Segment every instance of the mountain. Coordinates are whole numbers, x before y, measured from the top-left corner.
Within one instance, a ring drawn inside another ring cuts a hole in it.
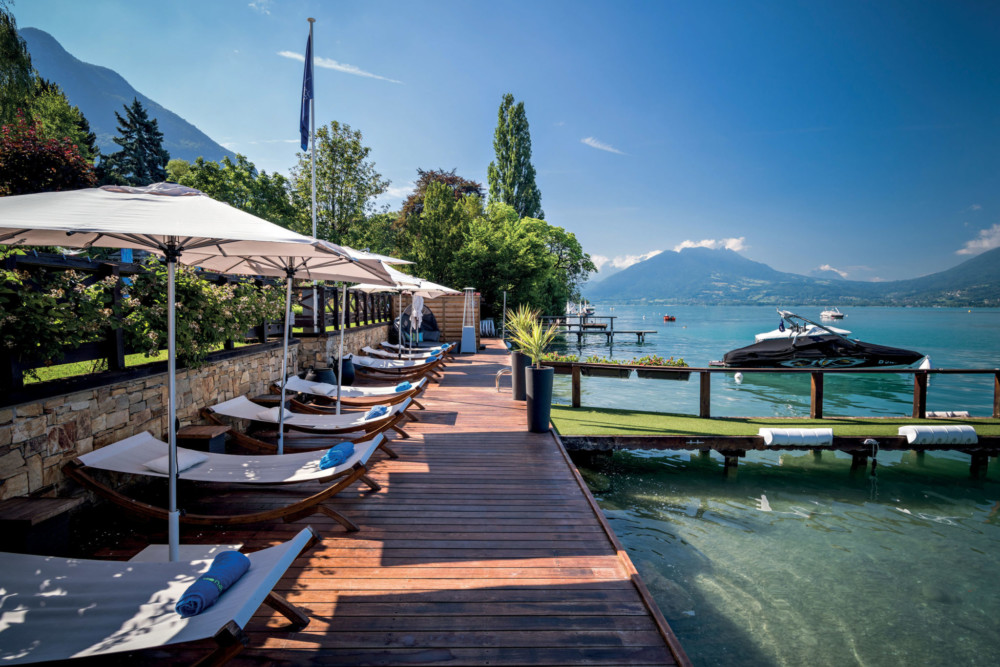
[[[989,251],[945,271],[915,279],[877,283],[814,277],[782,272],[725,249],[688,248],[678,252],[665,252],[639,263],[584,289],[584,295],[591,300],[613,300],[617,302],[656,301],[675,303],[721,304],[781,304],[901,305],[1000,306],[1000,248]]]
[[[808,277],[830,280],[845,280],[845,278],[839,273],[831,269],[814,269],[807,273]]]
[[[97,138],[101,153],[110,154],[120,149],[111,139],[117,135],[115,112],[124,114],[123,107],[138,98],[151,118],[156,118],[164,139],[163,145],[172,157],[192,161],[201,156],[208,160],[217,161],[234,154],[214,141],[192,124],[134,89],[125,79],[111,69],[82,62],[70,54],[49,33],[33,28],[24,28],[20,32],[28,47],[34,67],[42,77],[59,85],[72,105],[78,106],[85,116]]]

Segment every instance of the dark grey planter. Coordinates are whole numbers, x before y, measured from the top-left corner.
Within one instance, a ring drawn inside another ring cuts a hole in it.
[[[631,376],[632,368],[624,368],[618,365],[612,364],[600,364],[602,365],[584,366],[581,367],[581,375],[589,377],[605,377],[627,379]]]
[[[531,363],[531,358],[517,350],[511,350],[511,366],[512,388],[513,399],[520,401],[526,400],[525,370]]]
[[[527,419],[529,432],[544,433],[550,430],[549,426],[555,369],[548,367],[537,368],[533,366],[526,369],[526,383]]]
[[[685,381],[689,380],[690,375],[690,371],[677,370],[673,370],[660,367],[649,367],[636,369],[639,378],[650,379],[655,379],[676,380]]]

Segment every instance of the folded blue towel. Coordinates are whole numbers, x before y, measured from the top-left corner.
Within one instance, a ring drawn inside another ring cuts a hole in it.
[[[331,468],[341,464],[354,453],[354,443],[346,441],[333,446],[325,454],[320,461],[319,467],[323,470]]]
[[[433,362],[438,360],[439,357],[435,355],[433,355],[427,358],[427,363]]]
[[[406,391],[412,388],[411,382],[407,381],[403,381],[394,388],[396,392]]]
[[[197,579],[183,594],[176,604],[175,609],[182,617],[187,618],[198,614],[214,604],[220,595],[235,583],[250,568],[250,560],[243,554],[236,551],[224,551],[215,557],[208,571]]]
[[[380,417],[385,415],[388,413],[389,409],[387,405],[376,405],[369,410],[365,415],[364,420],[372,419]]]

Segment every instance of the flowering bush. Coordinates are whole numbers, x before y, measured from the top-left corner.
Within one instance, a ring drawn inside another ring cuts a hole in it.
[[[98,339],[108,330],[119,326],[111,305],[116,278],[112,276],[87,285],[84,276],[74,271],[42,270],[31,272],[20,270],[0,270],[0,344],[16,361],[24,363],[41,361],[50,366],[63,358],[66,347],[75,347]],[[38,378],[35,369],[25,370],[28,375]]]
[[[641,366],[661,366],[686,367],[689,365],[682,359],[675,359],[671,357],[667,359],[657,355],[649,355],[629,360],[621,360],[609,359],[595,355],[591,355],[584,359],[584,363],[624,365]]]
[[[193,268],[179,264],[176,268],[175,285],[176,347],[178,361],[189,366],[198,366],[209,353],[227,341],[241,339],[247,331],[263,322],[282,319],[284,311],[284,293],[269,285],[259,287],[247,282],[214,284],[200,278]],[[135,277],[124,302],[123,326],[128,344],[150,356],[167,347],[167,266],[153,255],[144,263],[147,271]]]
[[[4,125],[0,131],[0,196],[76,189],[94,186],[96,182],[95,170],[82,156],[77,146],[68,139],[46,139],[41,136],[40,125],[36,120],[25,118],[23,112],[19,111],[17,121],[11,125]]]
[[[542,361],[560,362],[567,363],[577,362],[579,358],[577,355],[565,355],[553,352],[549,352],[542,355]]]

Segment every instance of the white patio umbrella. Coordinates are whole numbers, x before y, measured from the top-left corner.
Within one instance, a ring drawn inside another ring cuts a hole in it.
[[[141,249],[164,256],[168,266],[168,339],[169,547],[170,561],[178,558],[180,512],[177,507],[176,418],[174,288],[175,266],[179,260],[188,263],[187,254],[196,251],[203,255],[244,256],[286,255],[329,258],[337,254],[333,248],[212,199],[191,188],[162,183],[142,188],[110,186],[79,190],[0,197],[0,243],[8,245],[49,245],[73,247],[104,247]]]
[[[312,280],[326,280],[341,281],[345,283],[365,280],[389,283],[391,279],[382,261],[365,257],[365,253],[324,241],[317,242],[339,253],[336,257],[287,257],[271,256],[237,257],[200,255],[196,252],[190,255],[188,261],[205,269],[220,273],[249,275],[284,276],[286,280],[286,289],[280,405],[285,406],[289,334],[291,315],[291,300],[292,280],[297,277]],[[279,410],[278,453],[283,455],[284,433],[283,425],[285,413],[285,409]],[[338,371],[338,415],[339,411],[339,380],[343,368]],[[341,351],[343,344],[343,333],[341,329]],[[341,313],[341,327],[343,324],[343,307]]]
[[[400,335],[402,324],[402,294],[406,293],[428,299],[433,299],[446,294],[458,294],[462,292],[420,278],[403,273],[390,267],[386,267],[394,283],[391,287],[378,284],[366,284],[356,285],[354,289],[371,293],[391,291],[399,293]],[[401,348],[399,354],[403,354]]]

